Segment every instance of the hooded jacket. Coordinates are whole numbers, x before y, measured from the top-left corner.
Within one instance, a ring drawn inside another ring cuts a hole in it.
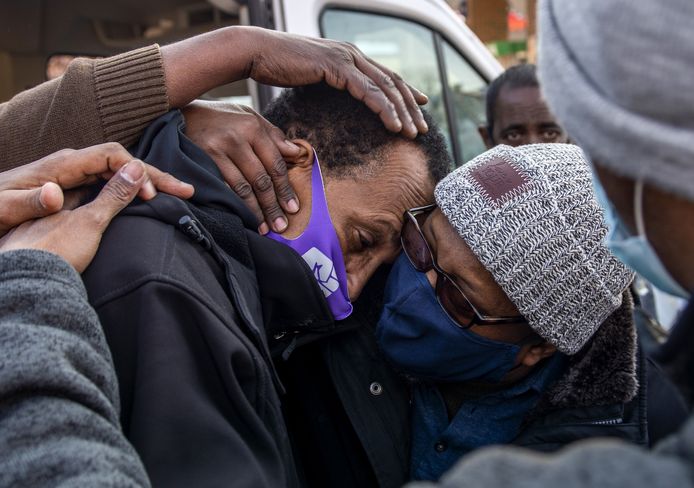
[[[119,380],[123,430],[138,452],[154,486],[400,486],[407,480],[409,461],[409,387],[382,358],[373,336],[387,269],[383,270],[368,283],[350,317],[335,324],[310,269],[299,255],[287,247],[257,234],[257,223],[241,200],[226,186],[212,160],[185,137],[182,115],[176,110],[154,121],[132,154],[196,186],[196,194],[188,203],[163,194],[151,201],[134,203],[114,220],[103,238],[100,250],[84,276],[89,297],[102,321]],[[640,415],[625,437],[645,444],[645,416]],[[554,446],[564,441],[529,436],[527,444]],[[612,426],[596,426],[587,433],[594,435],[612,434]]]

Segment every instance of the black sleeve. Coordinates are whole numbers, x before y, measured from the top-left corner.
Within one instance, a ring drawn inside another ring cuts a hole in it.
[[[0,253],[0,486],[115,486],[122,487],[149,486],[144,468],[122,432],[118,420],[118,389],[112,362],[97,316],[87,300],[86,293],[79,276],[65,261],[47,252],[22,250]]]
[[[233,486],[238,487],[278,487],[287,485],[284,462],[285,455],[278,447],[277,432],[285,432],[271,379],[257,351],[237,326],[238,320],[231,308],[219,309],[179,283],[161,280],[146,282],[129,293],[101,305],[97,309],[103,323],[112,352],[121,388],[123,427],[142,459],[153,485],[171,487]]]
[[[678,431],[688,417],[688,411],[684,400],[677,388],[649,356],[646,361],[647,385],[647,412],[649,443],[652,446],[669,435]]]

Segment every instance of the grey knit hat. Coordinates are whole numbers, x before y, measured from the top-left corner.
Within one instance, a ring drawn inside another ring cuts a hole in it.
[[[544,94],[552,110],[567,130],[570,136],[583,147],[589,157],[620,175],[650,183],[666,191],[694,201],[694,75],[694,30],[691,25],[694,18],[694,0],[541,0],[539,6],[539,76]]]
[[[594,197],[590,169],[581,149],[576,146],[561,144],[543,144],[518,147],[498,146],[453,172],[437,185],[435,195],[438,206],[473,252],[536,332],[564,353],[573,354],[580,350],[607,317],[621,305],[622,293],[629,285],[633,277],[632,272],[608,251],[603,242],[607,232],[601,208]]]

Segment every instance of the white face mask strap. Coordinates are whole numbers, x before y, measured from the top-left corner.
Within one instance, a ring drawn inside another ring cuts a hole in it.
[[[640,180],[635,183],[634,192],[634,203],[633,201],[634,210],[635,226],[636,224],[637,235],[646,238],[645,224],[643,214],[643,188],[644,184],[642,180]]]

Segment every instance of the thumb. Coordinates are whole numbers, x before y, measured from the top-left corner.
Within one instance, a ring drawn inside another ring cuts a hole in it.
[[[144,162],[138,160],[132,160],[118,170],[115,174],[106,184],[99,194],[94,200],[76,211],[86,212],[91,214],[98,226],[98,230],[103,231],[108,225],[113,217],[129,204],[137,195],[144,183],[149,181],[146,174]]]
[[[7,190],[0,192],[0,234],[1,234],[27,221],[50,215],[61,210],[63,203],[63,193],[61,188],[57,184],[50,182],[38,188],[27,190]]]
[[[52,214],[59,211],[63,208],[64,200],[64,196],[62,188],[57,184],[49,181],[40,188],[37,196],[38,200],[37,208],[43,209],[44,215]]]

